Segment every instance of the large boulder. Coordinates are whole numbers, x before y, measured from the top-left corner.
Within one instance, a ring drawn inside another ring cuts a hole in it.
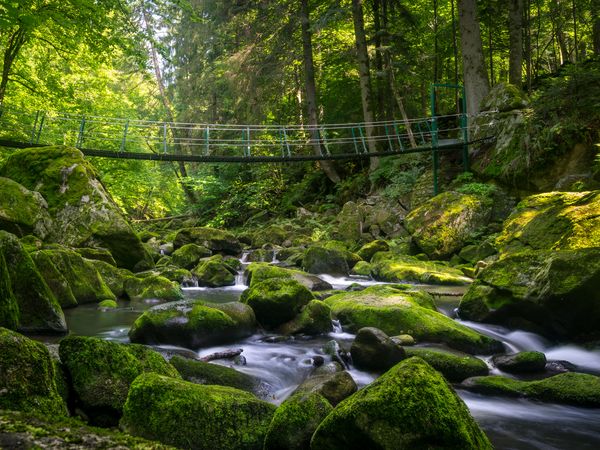
[[[47,210],[48,206],[41,194],[29,190],[18,183],[8,178],[0,177],[0,228],[21,237],[29,234],[33,234],[43,239],[47,236],[52,225],[50,217]]]
[[[487,225],[491,214],[491,206],[477,196],[448,191],[438,195],[412,211],[405,217],[405,226],[412,236],[417,246],[431,258],[442,259],[448,258],[461,249],[467,242],[473,233]]]
[[[215,255],[213,257],[200,261],[196,267],[191,271],[196,277],[200,286],[215,287],[231,286],[235,284],[235,271],[228,266],[224,261],[222,255]]]
[[[144,312],[134,323],[129,333],[130,340],[137,343],[150,344],[169,344],[182,346],[195,349],[200,347],[234,341],[252,335],[256,329],[256,320],[253,310],[247,305],[237,302],[218,304],[214,303],[206,304],[200,301],[188,301],[184,300],[155,306]]]
[[[124,282],[123,288],[126,296],[132,300],[141,300],[156,299],[169,302],[175,301],[183,299],[183,293],[179,284],[161,276],[154,275],[150,275],[143,278],[131,277],[127,278]]]
[[[13,235],[4,231],[0,231],[0,252],[4,258],[10,281],[10,289],[18,305],[19,317],[18,329],[28,333],[65,333],[67,328],[63,312],[56,298],[40,274],[35,264],[18,239]],[[12,303],[9,296],[8,304]]]
[[[275,328],[291,320],[301,312],[302,308],[315,298],[313,294],[305,287],[295,280],[291,279],[271,278],[255,284],[251,287],[243,292],[240,300],[251,307],[254,312],[259,323],[266,328]]]
[[[125,282],[130,278],[134,277],[133,273],[124,268],[118,268],[111,264],[100,260],[88,260],[93,265],[101,276],[103,280],[114,295],[118,298],[128,298],[125,288]]]
[[[265,263],[251,263],[246,269],[245,274],[247,278],[248,286],[253,287],[256,283],[271,278],[275,278],[294,279],[303,285],[308,289],[312,291],[320,291],[332,289],[332,285],[313,274],[309,274],[300,270],[291,269],[280,267]]]
[[[525,351],[514,354],[504,355],[496,355],[492,360],[496,367],[503,371],[511,373],[522,373],[541,372],[545,369],[547,362],[545,354],[537,351]]]
[[[311,247],[305,252],[302,264],[303,269],[307,272],[315,274],[345,275],[349,275],[349,267],[344,252],[334,249],[329,249],[321,247]]]
[[[600,407],[600,377],[588,374],[568,372],[540,380],[532,381],[523,381],[500,376],[476,377],[465,380],[462,386],[470,390],[490,395],[503,395],[517,397],[524,397],[546,402],[567,404],[577,406],[596,408]]]
[[[443,264],[434,262],[420,260],[412,256],[404,255],[394,255],[387,252],[376,254],[370,267],[370,272],[374,279],[379,281],[394,282],[408,282],[447,285],[463,285],[470,284],[472,280],[464,276],[461,271]]]
[[[419,358],[411,358],[398,364],[368,386],[362,389],[338,405],[321,423],[314,434],[311,443],[311,448],[315,450],[343,449],[348,450],[371,448],[390,450],[397,450],[421,448],[444,448],[482,450],[493,448],[487,438],[470,415],[468,409],[459,397],[455,394],[441,375]]]
[[[155,374],[144,374],[137,378],[132,385],[124,409],[124,414],[120,424],[128,433],[182,448],[221,450],[239,449],[244,450],[262,450],[265,436],[276,406],[260,400],[249,393],[229,387],[209,385],[200,385]]]
[[[452,352],[436,348],[408,347],[405,350],[408,357],[417,356],[425,361],[438,371],[450,382],[457,383],[471,377],[480,376],[484,376],[489,373],[489,369],[486,363],[480,359],[469,355],[454,351]]]
[[[138,375],[147,372],[152,372],[171,377],[180,378],[178,372],[158,353],[146,347],[139,345],[126,345],[96,338],[77,336],[70,336],[60,341],[59,352],[61,360],[69,376],[74,394],[74,404],[83,411],[93,423],[101,425],[115,425],[120,416],[131,384]]]
[[[353,363],[359,368],[369,370],[384,372],[392,367],[406,357],[406,353],[404,349],[382,331],[376,328],[370,327],[366,327],[359,330],[351,347],[351,354]]]
[[[600,247],[571,250],[540,250],[511,253],[484,269],[478,276],[477,280],[464,295],[459,306],[459,315],[465,319],[523,326],[526,321],[550,334],[573,338],[592,339],[600,337],[598,325],[600,317]]]
[[[222,253],[235,256],[239,255],[242,250],[241,244],[233,234],[223,230],[203,227],[195,227],[191,228],[184,228],[178,232],[173,243],[176,250],[186,245],[192,243],[206,248],[215,253]]]
[[[376,240],[362,246],[357,253],[364,261],[371,261],[371,259],[376,253],[381,252],[387,252],[390,248],[388,242],[381,240]]]
[[[11,289],[11,282],[5,259],[3,252],[0,252],[0,327],[7,328],[13,330],[17,328],[19,321],[19,310],[17,301]]]
[[[377,327],[389,336],[408,334],[414,337],[417,341],[443,343],[458,350],[478,354],[488,354],[502,351],[502,344],[463,325],[436,311],[432,297],[423,291],[413,290],[410,286],[394,285],[372,286],[362,291],[340,293],[326,299],[325,302],[331,307],[333,316],[339,319],[343,326],[355,332],[364,327]]]
[[[59,394],[56,382],[55,366],[48,350],[43,344],[27,338],[15,332],[0,327],[0,410],[12,410],[51,416],[67,416],[67,410],[66,405]]]
[[[350,396],[357,391],[357,384],[349,373],[344,371],[329,372],[315,373],[303,381],[292,394],[301,394],[305,395],[313,393],[317,393],[324,397],[330,404],[334,406]]]
[[[315,335],[324,334],[333,331],[331,316],[331,311],[329,306],[320,300],[311,300],[294,319],[280,326],[278,331],[285,335],[301,334],[310,335]]]
[[[76,252],[66,249],[53,249],[49,250],[41,250],[32,254],[32,258],[43,277],[63,308],[88,303],[98,303],[104,300],[117,300],[115,296],[105,282],[92,262],[83,258]]]
[[[131,269],[152,266],[152,261],[141,242],[99,180],[96,172],[90,163],[85,160],[82,153],[73,147],[43,147],[20,150],[11,154],[0,171],[0,175],[11,179],[21,184],[26,188],[40,193],[48,204],[48,210],[52,219],[52,225],[48,238],[52,241],[74,247],[100,247],[109,249],[119,266]]]
[[[512,252],[524,250],[566,250],[600,246],[600,191],[592,192],[551,192],[528,197],[521,201],[514,212],[504,223],[503,231],[497,239],[496,243],[502,253]]]
[[[173,252],[171,256],[171,263],[180,267],[191,270],[196,266],[201,259],[212,256],[212,251],[205,247],[191,243],[183,246]]]

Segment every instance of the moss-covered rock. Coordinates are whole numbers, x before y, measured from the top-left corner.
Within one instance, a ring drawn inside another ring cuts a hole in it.
[[[51,417],[46,415],[26,413],[11,411],[0,411],[0,448],[13,449],[46,449],[50,448],[71,449],[83,448],[91,450],[120,449],[151,450],[168,450],[173,448],[160,443],[134,437],[112,429],[97,428],[86,425],[81,421],[73,418]]]
[[[296,389],[293,394],[304,394],[317,393],[323,396],[331,405],[335,406],[348,397],[357,391],[357,386],[351,375],[345,371],[327,371],[329,372],[316,373],[304,380]]]
[[[184,448],[219,450],[241,449],[246,450],[262,449],[264,439],[276,407],[258,399],[251,394],[230,387],[200,385],[152,374],[144,374],[137,378],[132,385],[125,406],[121,426],[129,433]]]
[[[201,227],[183,228],[178,232],[173,242],[174,248],[178,249],[187,244],[193,243],[197,245],[202,246],[209,249],[213,252],[217,252],[236,256],[240,254],[242,250],[241,244],[233,234],[223,230]]]
[[[259,323],[266,328],[275,328],[293,319],[296,315],[300,313],[302,308],[315,298],[313,294],[305,287],[295,280],[291,279],[274,278],[270,278],[253,285],[242,293],[241,301],[251,307],[254,312]]]
[[[142,278],[127,278],[124,283],[124,290],[128,298],[135,300],[157,299],[165,301],[175,301],[183,298],[183,294],[181,288],[178,283],[170,281],[166,278],[159,276],[152,275]]]
[[[29,189],[40,192],[47,203],[52,222],[52,227],[48,236],[49,240],[74,247],[98,247],[107,248],[120,266],[130,269],[148,267],[153,265],[140,240],[123,216],[98,179],[96,172],[80,151],[74,148],[57,146],[25,149],[12,153],[0,171],[0,176],[8,177]]]
[[[373,327],[378,328],[388,335],[409,334],[420,342],[431,342],[444,343],[453,348],[470,353],[483,354],[495,353],[502,350],[502,344],[471,329],[456,322],[435,310],[432,297],[425,292],[414,290],[409,286],[396,285],[392,286],[372,286],[362,291],[341,293],[328,298],[324,301],[332,308],[332,315],[340,320],[343,326],[354,332],[364,327]]]
[[[487,365],[483,360],[458,352],[451,352],[439,349],[418,347],[405,348],[408,357],[416,356],[424,360],[443,375],[449,382],[458,383],[468,378],[478,376],[484,376],[488,374],[489,370]]]
[[[118,305],[116,301],[114,300],[103,300],[98,304],[98,308],[101,309],[105,310],[114,309],[118,307]]]
[[[32,254],[33,259],[49,287],[59,300],[62,307],[74,306],[78,304],[98,303],[104,300],[116,300],[115,296],[106,284],[93,263],[81,257],[79,253],[66,249],[54,249],[50,250],[41,250]]]
[[[10,280],[10,288],[17,302],[19,313],[19,320],[18,329],[30,333],[66,333],[67,328],[63,312],[56,298],[40,274],[35,264],[16,236],[0,230],[0,253],[3,254]]]
[[[406,353],[404,349],[382,331],[376,328],[369,327],[359,329],[350,349],[353,363],[359,368],[376,371],[384,372],[402,360],[406,357]]]
[[[545,368],[547,361],[544,353],[535,351],[526,351],[508,355],[499,355],[494,357],[492,361],[498,368],[506,372],[515,373],[521,373],[542,372]]]
[[[108,287],[117,298],[128,298],[125,288],[125,282],[130,278],[134,278],[134,274],[126,269],[118,268],[104,261],[96,260],[88,260],[94,266]]]
[[[600,247],[571,250],[547,250],[527,251],[507,255],[489,266],[479,273],[477,281],[466,292],[459,306],[459,315],[465,319],[510,324],[515,320],[526,320],[533,323],[550,334],[582,339],[591,339],[600,336],[597,325],[600,318]]]
[[[215,255],[213,257],[200,261],[196,267],[191,271],[196,277],[200,286],[215,287],[231,286],[235,284],[235,272],[226,264],[225,264],[221,255]]]
[[[247,305],[237,302],[218,304],[206,304],[200,301],[179,301],[156,306],[144,312],[134,323],[129,333],[132,342],[148,344],[170,344],[192,348],[229,342],[252,335],[256,329],[256,320],[253,310]]]
[[[267,244],[276,245],[282,245],[284,241],[288,239],[290,232],[286,231],[283,227],[275,225],[270,225],[253,233],[252,238],[252,245],[257,248]]]
[[[373,265],[365,261],[359,261],[353,268],[351,271],[352,276],[353,275],[357,275],[369,277],[371,276]]]
[[[358,254],[363,260],[369,262],[374,255],[378,252],[386,252],[390,249],[389,245],[386,241],[380,240],[376,240],[366,244],[359,249]]]
[[[333,330],[331,319],[331,311],[329,306],[323,302],[318,300],[311,300],[294,319],[280,326],[278,330],[281,334],[288,335],[296,334],[317,335],[327,333]]]
[[[370,448],[402,450],[419,448],[488,449],[492,448],[487,438],[470,415],[467,407],[447,384],[443,377],[422,360],[418,358],[411,358],[398,364],[369,385],[338,405],[317,428],[311,442],[311,448],[315,450],[339,449],[343,448],[348,450]]]
[[[349,269],[347,261],[344,252],[337,250],[320,247],[311,247],[305,252],[302,264],[303,270],[310,273],[317,274],[325,273],[333,275],[348,275]]]
[[[9,410],[29,412],[34,412],[51,416],[67,416],[67,408],[57,389],[55,367],[48,350],[44,345],[10,330],[0,328],[0,410]]]
[[[180,267],[191,270],[196,266],[201,259],[212,256],[212,251],[206,247],[191,243],[182,246],[173,252],[171,263]]]
[[[465,380],[463,386],[473,391],[493,395],[503,395],[529,398],[547,402],[568,404],[577,406],[592,407],[596,408],[600,407],[600,377],[587,374],[567,372],[536,381],[524,381],[498,376],[476,377]]]
[[[302,450],[309,449],[312,435],[320,423],[333,409],[330,403],[319,393],[295,394],[289,398],[278,407],[269,426],[264,445],[264,450],[279,450],[283,449],[296,450]]]
[[[157,275],[184,286],[194,286],[196,282],[195,278],[189,270],[175,266],[171,265],[156,266],[152,271],[153,274]],[[138,272],[137,276],[141,275]]]
[[[499,83],[494,86],[482,102],[481,106],[482,110],[487,111],[496,110],[500,112],[506,112],[527,107],[529,102],[525,93],[520,89],[512,84],[504,83]]]
[[[322,291],[332,289],[332,285],[318,277],[299,270],[284,268],[264,263],[251,263],[246,269],[245,274],[247,278],[249,287],[253,287],[258,282],[273,278],[294,279],[311,291]]]
[[[379,281],[394,282],[411,282],[431,284],[454,285],[463,285],[471,283],[472,280],[468,278],[459,270],[440,263],[419,260],[418,258],[406,255],[392,255],[388,253],[378,253],[373,260],[374,261],[371,265],[371,273],[374,279]]]
[[[470,263],[474,264],[491,256],[497,253],[496,249],[491,242],[486,241],[482,243],[477,245],[468,245],[462,248],[459,254],[461,259]]]
[[[227,386],[249,392],[257,393],[260,381],[253,377],[231,368],[216,364],[186,358],[175,355],[170,361],[180,374],[183,379],[198,384]]]
[[[405,217],[405,226],[412,236],[415,242],[429,257],[439,259],[446,259],[461,249],[475,231],[487,225],[491,214],[491,209],[489,205],[477,196],[448,191],[438,195],[412,211]]]
[[[126,345],[91,337],[75,336],[70,336],[60,342],[59,352],[61,360],[69,376],[74,394],[74,401],[76,406],[82,409],[92,422],[101,425],[113,425],[117,423],[122,411],[130,385],[137,376],[145,372],[154,372],[167,376],[179,378],[179,373],[158,353],[141,345]]]
[[[19,322],[19,310],[17,301],[12,291],[10,278],[3,252],[0,252],[0,326],[14,331],[17,327]]]
[[[17,182],[7,178],[0,177],[0,229],[4,230],[22,237],[32,233],[43,239],[47,236],[52,225],[50,217],[47,210],[48,206],[45,200],[38,192],[34,192],[29,190]]]
[[[578,249],[590,247],[600,247],[600,217],[597,213],[600,209],[600,191],[592,192],[550,192],[528,197],[521,201],[514,212],[505,223],[501,234],[495,242],[503,253],[527,249],[540,250],[561,250]]]
[[[80,254],[84,258],[92,260],[98,260],[103,261],[117,267],[117,264],[109,250],[101,248],[93,248],[87,247],[85,248],[75,248],[74,251]]]

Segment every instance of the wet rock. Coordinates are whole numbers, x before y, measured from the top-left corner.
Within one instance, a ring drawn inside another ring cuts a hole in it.
[[[374,255],[378,252],[385,252],[389,251],[389,246],[387,242],[382,240],[376,240],[364,245],[357,253],[364,261],[369,262]]]
[[[156,299],[166,301],[175,301],[183,298],[183,294],[178,283],[173,282],[164,277],[153,275],[142,278],[127,278],[124,283],[124,290],[128,298],[132,300],[141,300]]]
[[[359,329],[351,348],[351,354],[353,362],[358,368],[380,372],[384,372],[399,362],[407,356],[405,350],[382,331],[376,328],[369,327]]]
[[[187,244],[174,251],[171,256],[171,262],[180,267],[190,270],[194,268],[199,262],[203,258],[212,256],[212,251],[205,247],[191,243],[192,244]]]
[[[260,400],[246,392],[229,387],[200,385],[152,374],[144,374],[137,378],[132,385],[124,409],[124,413],[121,425],[128,433],[179,447],[212,450],[229,450],[234,448],[255,449],[262,449],[267,430],[275,411],[275,406]]]
[[[222,253],[235,256],[241,254],[242,249],[241,245],[237,239],[233,234],[226,231],[211,228],[199,227],[181,229],[177,234],[173,243],[175,249],[179,249],[185,245],[192,243],[209,249],[215,253]]]
[[[247,267],[245,272],[249,286],[253,287],[254,284],[267,279],[272,278],[294,279],[311,291],[323,291],[332,289],[331,284],[314,275],[299,270],[289,269],[262,263],[252,263]]]
[[[224,261],[222,255],[215,255],[213,257],[200,261],[196,267],[191,271],[196,278],[200,286],[215,287],[231,286],[235,284],[235,271],[230,268]]]
[[[404,334],[401,335],[393,336],[390,338],[399,345],[404,346],[412,346],[416,344],[416,342],[414,338],[410,335]]]
[[[101,248],[75,248],[74,251],[81,255],[83,258],[91,260],[98,260],[103,261],[114,266],[117,266],[117,264],[109,250]]]
[[[345,276],[349,274],[349,268],[344,253],[338,250],[328,249],[321,247],[311,247],[306,252],[303,259],[302,266],[305,271],[310,273],[317,274],[325,273],[328,274]]]
[[[48,206],[46,200],[37,192],[29,190],[17,182],[7,178],[0,177],[0,229],[7,231],[20,237],[33,233],[38,237],[43,239],[48,235],[52,225],[52,221],[48,212]]]
[[[125,289],[125,282],[130,278],[134,277],[133,273],[125,269],[121,269],[103,261],[97,260],[90,260],[89,262],[94,265],[94,266],[108,287],[117,298],[128,298]]]
[[[408,357],[416,356],[424,360],[443,375],[449,382],[458,383],[468,378],[478,376],[487,375],[489,371],[487,364],[480,359],[458,352],[450,352],[439,349],[414,347],[405,349]]]
[[[485,435],[471,416],[467,407],[452,390],[442,376],[420,358],[411,358],[399,363],[368,386],[362,389],[338,405],[321,423],[312,437],[311,449],[344,449],[349,450],[371,448],[395,450],[422,448],[491,449],[492,447]]]
[[[386,253],[379,253],[373,259],[371,266],[371,273],[374,279],[379,281],[394,282],[410,282],[447,285],[463,285],[470,284],[472,280],[468,278],[458,269],[439,263],[421,260],[416,257],[405,255],[393,255]]]
[[[311,300],[295,318],[279,327],[279,332],[286,335],[298,334],[315,335],[324,334],[333,331],[331,319],[331,311],[329,306],[323,302],[318,300]]]
[[[527,351],[509,355],[501,355],[495,356],[492,360],[494,364],[501,370],[512,373],[523,373],[540,372],[544,371],[547,362],[544,353],[535,351]]]
[[[324,373],[322,370],[319,374],[310,376],[299,385],[292,395],[299,394],[304,394],[317,393],[321,395],[330,402],[331,405],[335,406],[343,400],[353,394],[357,390],[357,386],[352,377],[349,373],[345,371],[329,373]]]

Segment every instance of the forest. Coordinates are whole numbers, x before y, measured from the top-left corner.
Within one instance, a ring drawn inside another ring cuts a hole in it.
[[[600,443],[600,0],[0,0],[0,448],[265,450],[598,449]]]

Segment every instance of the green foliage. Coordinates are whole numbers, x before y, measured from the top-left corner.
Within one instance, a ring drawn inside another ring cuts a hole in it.
[[[398,200],[410,193],[422,171],[419,156],[411,157],[401,156],[403,157],[388,157],[380,159],[380,165],[376,170],[369,174],[369,178],[372,184],[377,187],[382,188],[382,194],[387,198],[391,200]]]

